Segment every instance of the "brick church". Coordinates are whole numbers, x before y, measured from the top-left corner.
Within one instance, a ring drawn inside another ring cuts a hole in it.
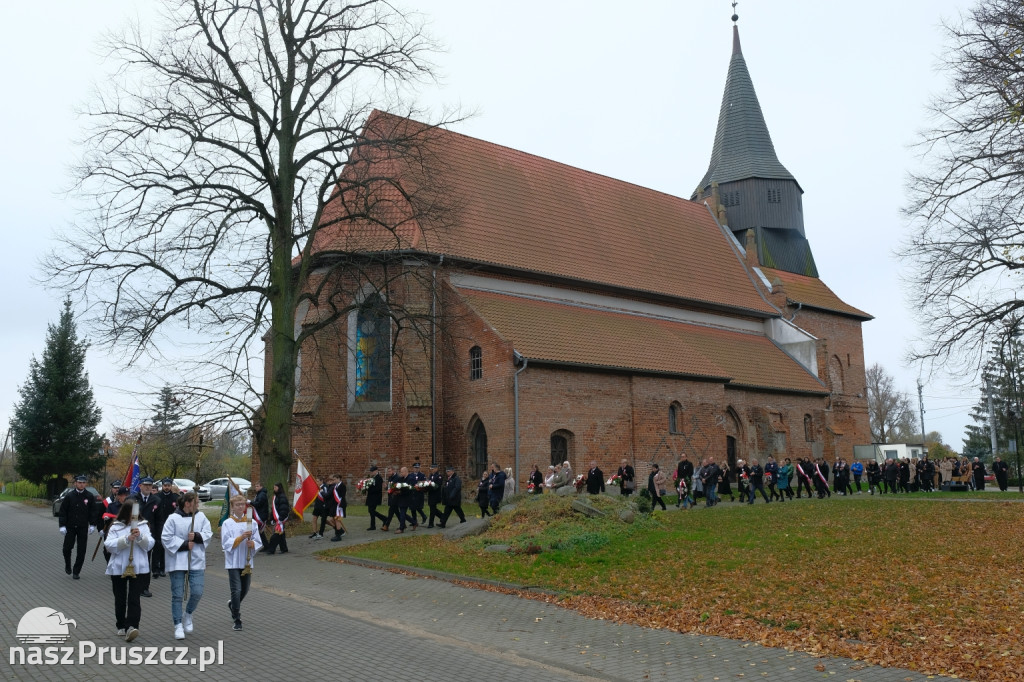
[[[429,137],[430,157],[452,208],[447,221],[403,206],[408,188],[423,182],[417,165],[379,153],[362,158],[371,167],[385,166],[394,180],[381,203],[400,217],[382,238],[372,219],[339,222],[318,232],[312,254],[317,291],[347,292],[349,311],[302,344],[292,444],[311,471],[359,477],[371,464],[452,463],[464,477],[479,474],[490,461],[515,470],[521,482],[533,466],[568,460],[580,472],[596,459],[607,473],[626,457],[644,476],[651,462],[672,467],[682,454],[732,462],[753,457],[853,456],[853,445],[870,443],[861,324],[872,316],[843,302],[820,278],[805,231],[800,184],[778,159],[733,27],[733,48],[709,168],[687,200],[450,131],[434,130]],[[376,111],[366,121],[364,134],[421,124]],[[299,307],[296,329],[321,319],[326,294]],[[354,211],[340,190],[326,212]]]

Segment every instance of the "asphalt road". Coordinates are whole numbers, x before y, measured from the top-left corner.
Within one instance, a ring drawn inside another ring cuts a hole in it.
[[[333,544],[289,537],[289,554],[256,557],[253,588],[242,606],[243,631],[234,633],[226,602],[230,593],[219,547],[209,551],[205,593],[195,616],[195,632],[182,642],[173,639],[168,579],[152,581],[153,598],[143,599],[139,638],[129,645],[116,636],[111,589],[101,554],[86,564],[80,581],[64,574],[57,523],[48,510],[7,502],[0,505],[0,647],[4,655],[0,673],[4,679],[164,680],[199,674],[200,659],[212,659],[203,673],[213,679],[254,679],[411,680],[436,679],[448,682],[524,682],[532,680],[803,680],[914,681],[926,678],[910,671],[878,668],[843,659],[823,659],[737,641],[654,630],[587,619],[571,611],[538,601],[463,587],[446,581],[318,560],[311,553]],[[31,646],[18,641],[19,623],[29,611],[45,606],[76,622],[62,646],[69,651],[67,664],[31,661]],[[362,519],[352,519],[352,531],[343,544],[395,536],[362,531]],[[25,662],[10,663],[19,646],[25,650]],[[90,536],[89,555],[97,538]],[[185,645],[188,651],[168,649]]]

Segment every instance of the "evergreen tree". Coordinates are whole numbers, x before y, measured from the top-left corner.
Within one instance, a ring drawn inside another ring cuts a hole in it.
[[[979,401],[969,414],[975,424],[967,426],[963,454],[972,458],[976,456],[989,461],[993,454],[1016,456],[1009,448],[1010,441],[1015,439],[1016,421],[1012,413],[1020,399],[1014,395],[1024,393],[1017,364],[1024,353],[1024,346],[1015,338],[1008,338],[993,346],[982,373],[983,387]],[[989,386],[992,392],[992,404],[996,429],[997,453],[991,453],[989,397]]]
[[[181,404],[170,385],[164,385],[159,394],[157,401],[153,406],[154,411],[146,440],[145,455],[142,459],[146,470],[152,475],[176,477],[190,475],[194,467],[195,455],[189,450],[187,439],[188,430],[182,426],[183,418]]]
[[[103,468],[103,456],[99,451],[103,438],[96,431],[102,415],[95,402],[85,367],[85,359],[88,343],[78,339],[70,300],[66,300],[59,324],[49,326],[41,363],[32,357],[28,380],[19,390],[21,399],[15,406],[11,430],[17,456],[16,470],[24,478],[34,483],[47,483],[51,495],[66,486],[58,483],[64,474],[95,473]]]

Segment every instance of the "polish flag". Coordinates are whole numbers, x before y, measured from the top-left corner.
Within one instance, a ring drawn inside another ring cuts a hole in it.
[[[297,460],[297,471],[293,502],[294,511],[301,517],[308,506],[316,499],[319,489],[315,480],[306,469],[301,460]]]

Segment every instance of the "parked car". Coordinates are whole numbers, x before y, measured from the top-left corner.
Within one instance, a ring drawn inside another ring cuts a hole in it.
[[[54,517],[59,516],[59,512],[60,506],[65,496],[70,493],[70,491],[74,489],[74,485],[63,490],[54,500],[52,506],[52,512]],[[93,494],[99,501],[103,499],[95,488],[87,485],[86,490]]]
[[[203,502],[210,501],[211,498],[209,488],[205,486],[197,486],[195,489],[199,501]]]
[[[228,484],[228,477],[213,479],[200,487],[208,491],[208,497],[205,499],[214,501],[223,500]],[[231,479],[238,488],[242,494],[245,494],[251,486],[251,482],[245,479],[232,477]],[[199,499],[204,499],[201,495]]]
[[[173,478],[173,484],[178,487],[180,493],[184,493],[189,492],[196,488],[196,483],[190,479],[182,478]]]

